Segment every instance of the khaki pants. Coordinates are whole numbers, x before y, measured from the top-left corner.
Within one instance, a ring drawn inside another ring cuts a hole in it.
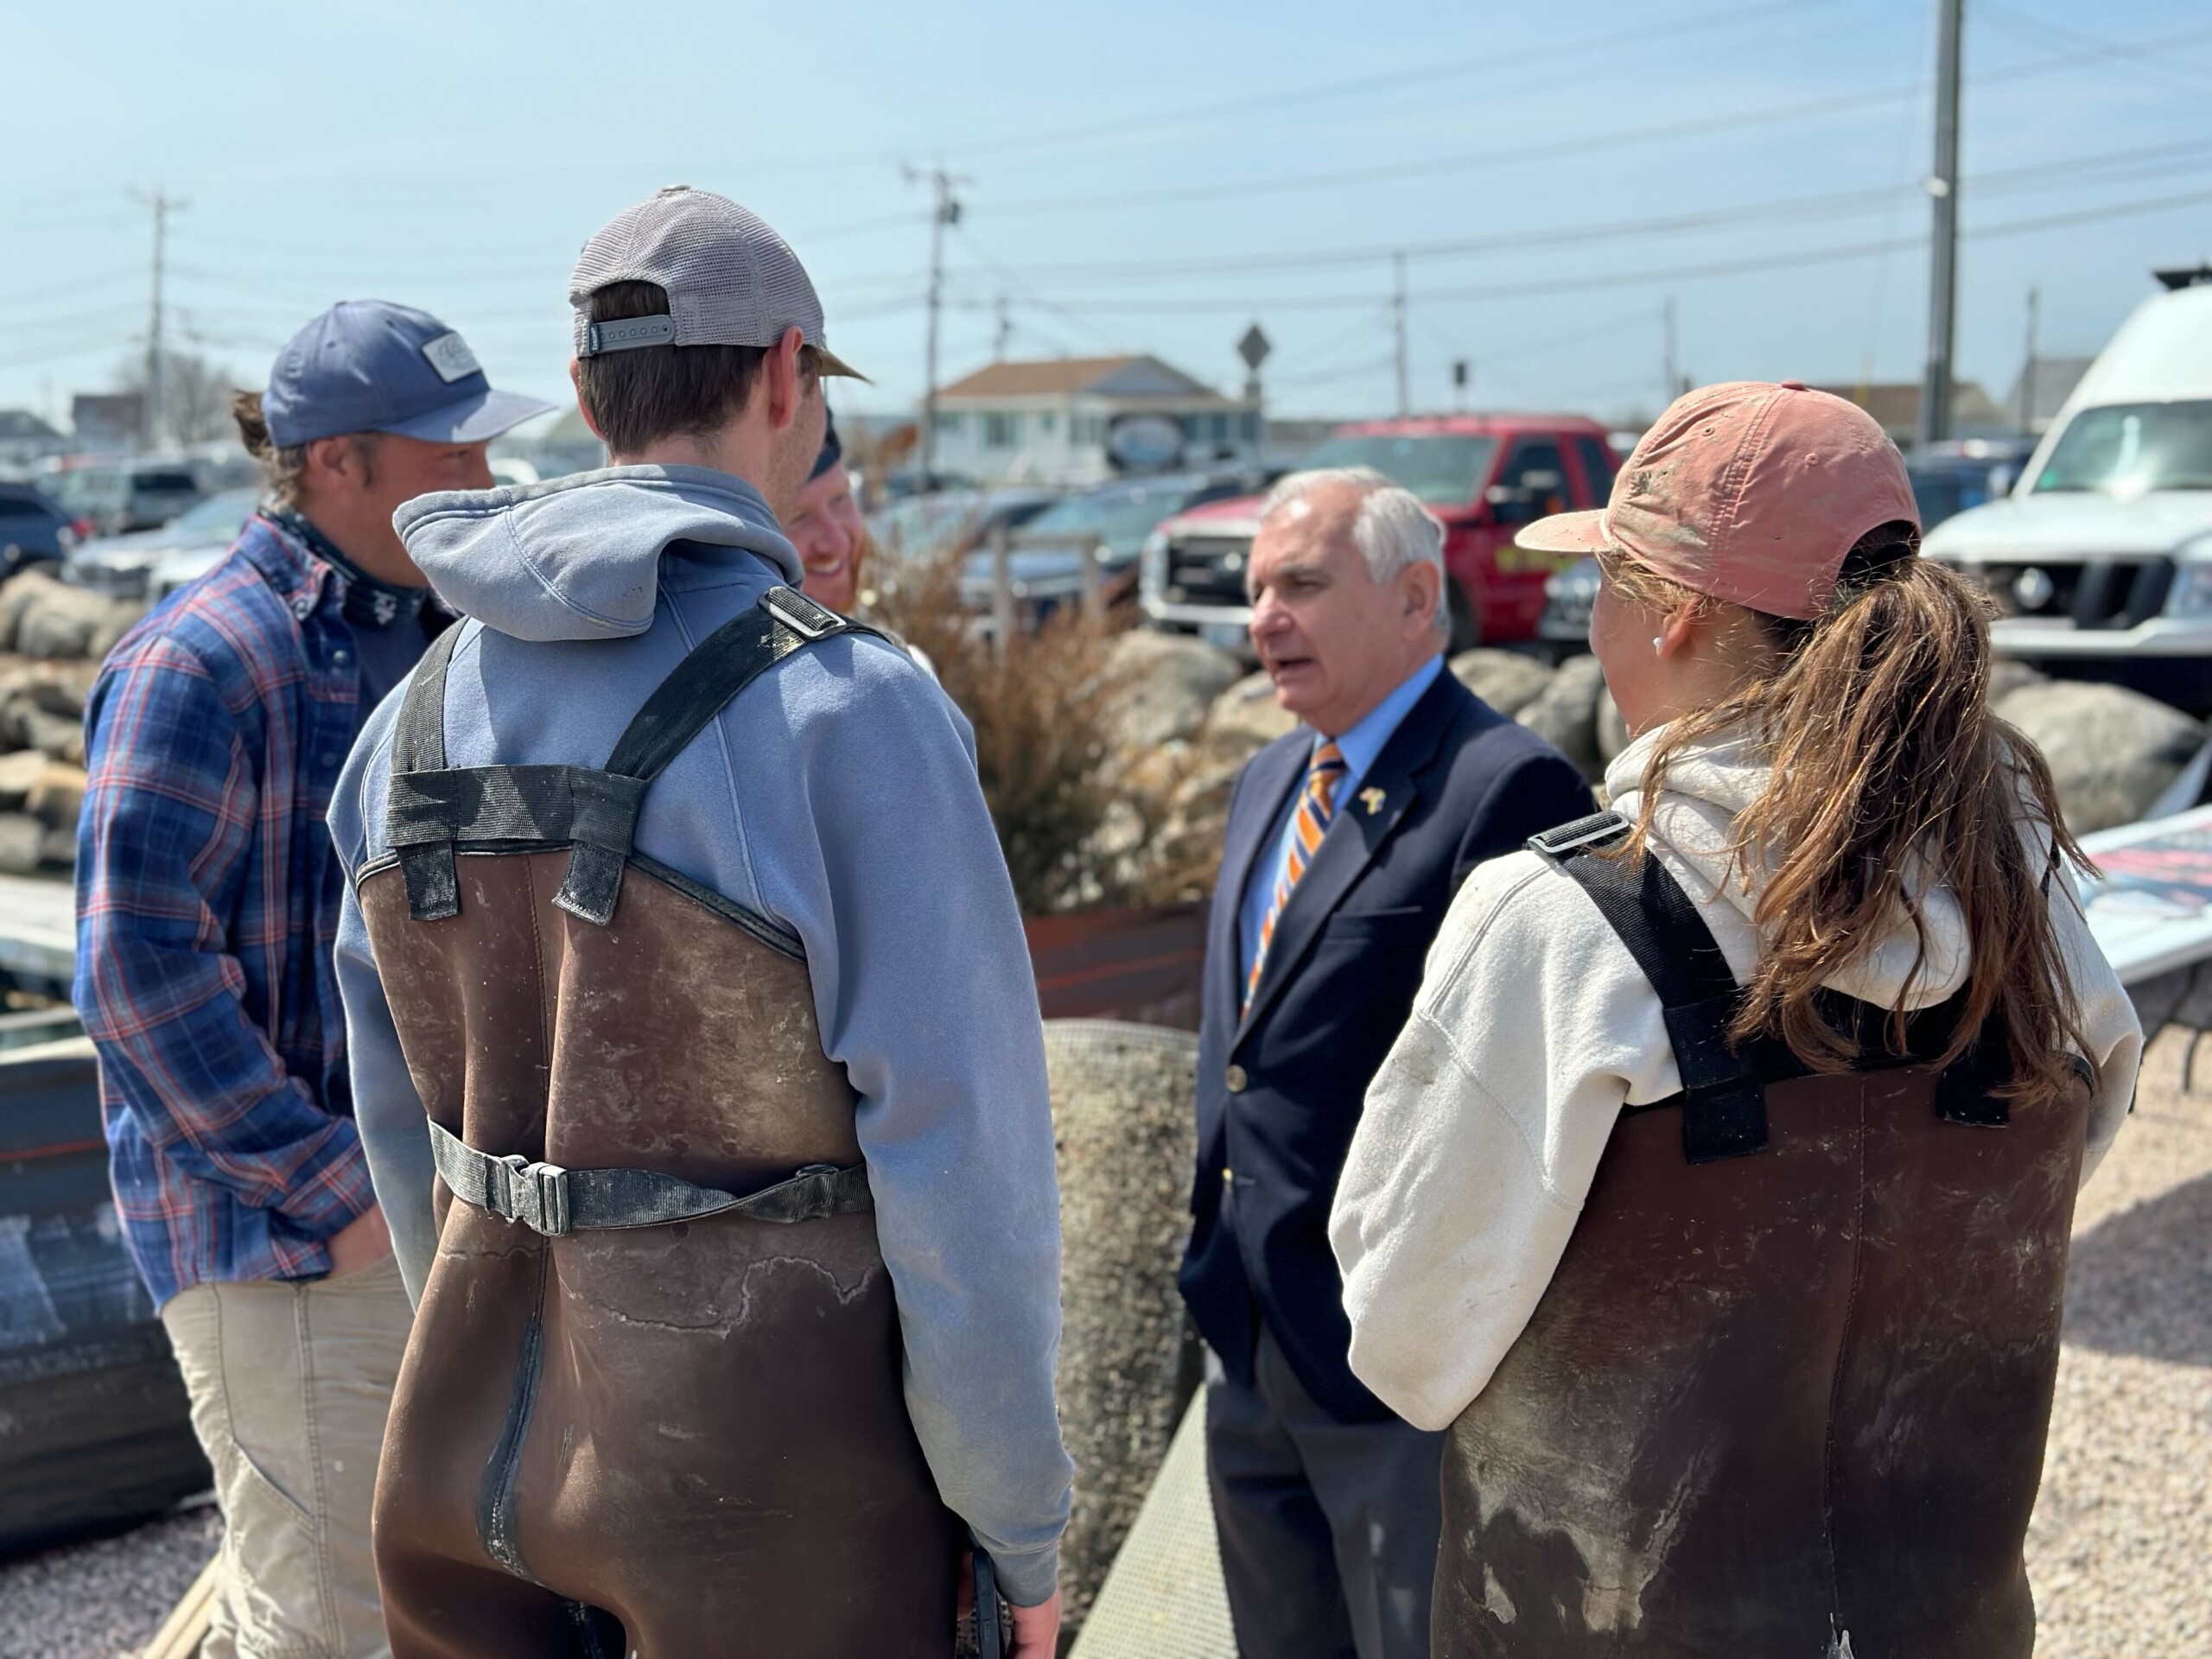
[[[383,1659],[388,1655],[371,1547],[372,1499],[387,1413],[411,1317],[395,1262],[391,1259],[337,1280],[200,1284],[178,1294],[161,1312],[189,1392],[194,1428],[213,1468],[226,1530],[213,1623],[201,1659]]]

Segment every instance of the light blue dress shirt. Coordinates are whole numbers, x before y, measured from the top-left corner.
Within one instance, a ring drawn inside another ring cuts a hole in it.
[[[1428,658],[1336,741],[1346,768],[1333,798],[1339,816],[1404,717],[1445,669],[1441,655]],[[1303,772],[1282,811],[1273,857],[1255,858],[1239,911],[1240,988],[1249,979],[1268,906],[1287,864],[1294,842],[1295,810],[1305,787]],[[1313,746],[1317,749],[1324,739],[1316,733]]]

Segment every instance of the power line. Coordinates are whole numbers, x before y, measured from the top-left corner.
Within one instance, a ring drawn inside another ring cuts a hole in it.
[[[1017,272],[998,265],[1001,276],[1045,279],[1064,273],[1135,283],[1166,278],[1245,276],[1255,271],[1375,266],[1402,254],[1412,260],[1456,257],[1621,239],[1637,239],[1796,217],[1844,217],[1860,211],[1878,211],[1924,194],[1925,185],[1914,182],[1763,200],[1681,213],[1504,232],[1423,243],[1295,250],[1191,260],[1089,261],[1025,266]],[[2082,175],[2158,175],[2175,168],[2135,167],[2149,161],[2192,162],[2212,151],[2212,138],[2200,138],[2071,158],[2059,158],[1969,175],[1966,181],[1981,194],[2002,194],[2064,183]]]
[[[1116,207],[1161,205],[1309,191],[1449,174],[1529,160],[1582,154],[1795,121],[1890,102],[1903,102],[1919,95],[1917,87],[1898,87],[1809,101],[1803,100],[1714,117],[1701,117],[1591,135],[1502,146],[1452,156],[1320,172],[1242,180],[1213,184],[1084,196],[1058,196],[978,205],[986,216],[1014,216],[1094,212]]]
[[[1593,54],[1656,40],[1673,40],[1766,16],[1804,11],[1803,0],[1782,0],[1698,14],[1638,29],[1616,30],[1553,41],[1513,52],[1492,52],[1466,59],[1353,79],[1339,78],[1300,87],[1055,129],[939,146],[945,150],[967,157],[1012,150],[1025,150],[1136,131],[1147,133],[1412,85],[1498,72],[1501,68],[1557,59],[1581,61]]]
[[[2178,69],[2164,62],[2144,61],[2156,48],[2105,41],[2070,28],[2023,15],[2006,7],[1977,0],[1976,18],[1993,24],[2001,31],[2035,44],[2055,41],[2073,44],[2080,55],[2125,71],[2164,88],[2201,93],[2212,86],[2212,76],[2190,73],[2186,65]]]
[[[1827,246],[1777,254],[1628,271],[1552,276],[1423,292],[1424,304],[1507,298],[1721,277],[1915,251],[1928,245],[1924,235]],[[1961,232],[1962,239],[1980,240],[2160,212],[2212,200],[2212,188],[1974,227]],[[1103,297],[1068,302],[1091,311],[1196,314],[1248,310],[1255,304],[1249,298],[1159,299],[1122,300]],[[1372,292],[1270,297],[1262,308],[1280,310],[1331,310],[1376,304]]]
[[[1610,132],[1504,146],[1443,157],[1165,189],[978,202],[976,209],[988,217],[1096,212],[1102,209],[1244,197],[1361,185],[1475,169],[1522,161],[1590,153],[1798,121],[1828,114],[1917,101],[1925,95],[1926,86],[1918,83],[1614,130]],[[2101,53],[2086,49],[1977,74],[1974,84],[1986,85],[2037,78],[2095,60]],[[2198,29],[2136,44],[2129,49],[2146,53],[2212,39],[2212,29]]]

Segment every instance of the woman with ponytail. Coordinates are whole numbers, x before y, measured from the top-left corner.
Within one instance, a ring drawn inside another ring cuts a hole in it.
[[[1416,1427],[1449,1430],[1433,1650],[1456,1659],[1592,1659],[1632,1651],[1671,1659],[2030,1659],[2035,1617],[2020,1554],[2049,1423],[2073,1194],[2113,1137],[2130,1103],[2142,1038],[2130,1003],[2090,937],[2069,882],[2085,867],[2038,753],[1990,712],[1987,607],[1955,574],[1917,557],[1917,519],[1901,459],[1873,421],[1843,400],[1790,383],[1712,386],[1681,398],[1637,445],[1603,512],[1563,515],[1522,531],[1524,548],[1598,556],[1604,575],[1591,640],[1633,740],[1607,772],[1613,813],[1562,828],[1470,877],[1431,952],[1415,1012],[1370,1090],[1332,1217],[1357,1376]]]

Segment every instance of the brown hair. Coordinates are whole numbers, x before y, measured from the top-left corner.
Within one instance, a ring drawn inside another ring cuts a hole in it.
[[[760,347],[720,345],[681,346],[667,344],[579,358],[579,391],[582,405],[612,454],[632,454],[664,438],[709,434],[732,421],[744,408],[767,352]],[[656,283],[624,280],[594,291],[588,301],[588,316],[594,322],[665,314],[671,308],[665,290]],[[803,381],[810,382],[817,371],[814,349],[805,346],[799,355]]]
[[[2075,1084],[2069,1049],[2082,1052],[2079,1010],[2049,910],[2049,886],[2065,864],[2085,873],[2092,868],[2063,823],[2049,768],[2034,746],[1990,711],[1990,601],[1948,568],[1917,556],[1917,528],[1901,521],[1872,530],[1852,549],[1826,613],[1808,623],[1751,613],[1770,651],[1732,696],[1671,724],[1645,767],[1640,817],[1624,855],[1643,855],[1666,769],[1690,745],[1732,729],[1754,733],[1773,769],[1767,788],[1735,821],[1732,855],[1738,873],[1771,862],[1753,914],[1763,947],[1731,1036],[1776,1035],[1815,1071],[1840,1071],[1859,1058],[1856,1042],[1823,1019],[1815,994],[1904,911],[1912,920],[1921,949],[1892,1011],[1891,1041],[1903,1046],[1906,998],[1926,963],[1927,932],[1908,884],[1947,887],[1960,906],[1970,944],[1963,1013],[1943,1063],[1962,1052],[1993,1012],[2007,1033],[2012,1065],[2000,1095],[2031,1108],[2054,1100]],[[1599,555],[1606,580],[1633,601],[1664,613],[1691,603],[1712,613],[1729,607],[1611,553]],[[2033,848],[2020,831],[2024,808],[2037,824]]]
[[[232,411],[245,450],[262,465],[269,493],[279,506],[293,507],[299,505],[307,461],[306,445],[277,447],[270,437],[260,392],[241,391],[232,393]]]

